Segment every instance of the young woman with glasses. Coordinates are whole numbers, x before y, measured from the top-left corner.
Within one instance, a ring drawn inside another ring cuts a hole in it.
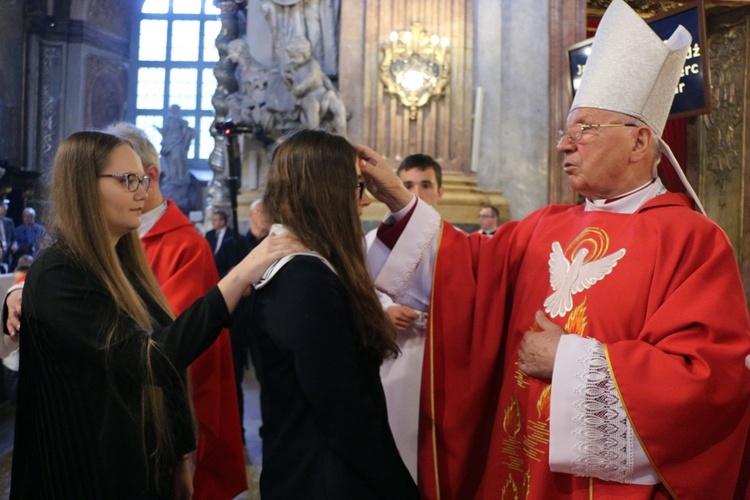
[[[263,467],[259,483],[263,500],[298,498],[321,499],[419,498],[418,490],[400,456],[388,425],[386,405],[378,369],[384,359],[398,354],[393,327],[380,305],[365,266],[364,242],[360,219],[362,208],[368,205],[356,150],[346,139],[320,131],[304,130],[289,134],[274,151],[263,207],[274,225],[271,231],[293,233],[311,252],[283,259],[269,269],[256,288],[252,307],[252,332],[257,342],[263,380],[260,397],[263,423]]]
[[[236,267],[218,285],[175,320],[148,266],[137,233],[149,182],[139,158],[128,143],[111,135],[95,132],[79,132],[66,139],[59,148],[52,168],[50,185],[52,225],[56,240],[32,265],[25,282],[21,328],[19,388],[10,498],[170,498],[171,472],[185,454],[195,448],[194,430],[183,374],[188,365],[211,344],[228,321],[244,289],[259,278],[270,262],[300,248],[287,237],[270,237]]]

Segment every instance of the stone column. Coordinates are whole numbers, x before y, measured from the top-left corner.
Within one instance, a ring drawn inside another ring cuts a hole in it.
[[[484,91],[483,118],[477,176],[480,188],[501,190],[510,205],[511,219],[518,219],[547,204],[549,134],[548,130],[549,88],[549,40],[547,35],[549,28],[547,2],[521,2],[510,0],[476,0],[475,7],[476,46],[474,87],[482,87]]]
[[[219,60],[214,67],[214,74],[217,78],[218,86],[212,98],[212,104],[216,110],[215,117],[216,122],[224,122],[227,118],[228,110],[226,99],[228,95],[238,90],[238,84],[235,76],[236,64],[227,59],[228,52],[227,45],[230,41],[240,37],[240,15],[246,10],[246,0],[214,0],[214,5],[220,9],[221,30],[215,44],[219,53]],[[208,187],[207,203],[204,220],[207,225],[215,209],[223,208],[229,213],[227,209],[230,205],[229,193],[227,185],[228,167],[229,160],[226,156],[226,137],[213,131],[212,135],[215,142],[214,148],[209,157],[209,165],[214,173],[214,177]]]

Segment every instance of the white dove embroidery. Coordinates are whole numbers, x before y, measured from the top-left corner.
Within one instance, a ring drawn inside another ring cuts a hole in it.
[[[555,293],[546,298],[544,303],[545,311],[553,318],[558,316],[562,317],[573,308],[573,295],[587,289],[610,273],[627,251],[623,248],[598,260],[584,263],[584,259],[589,253],[588,249],[582,248],[575,255],[572,262],[568,261],[563,252],[559,242],[553,242],[549,262],[550,284]]]

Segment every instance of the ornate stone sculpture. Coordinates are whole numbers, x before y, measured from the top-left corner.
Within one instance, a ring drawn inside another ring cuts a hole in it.
[[[300,122],[309,128],[319,128],[323,119],[330,112],[334,131],[342,135],[346,135],[346,113],[344,105],[329,78],[323,74],[321,67],[317,60],[311,57],[311,45],[305,38],[298,38],[291,41],[286,48],[288,63],[282,67],[281,74],[289,90],[296,99],[296,104],[302,111]]]
[[[335,29],[328,32],[321,27],[331,24],[337,16],[338,3],[330,0],[264,0],[260,6],[269,25],[273,40],[273,66],[265,67],[253,59],[248,42],[241,37],[228,42],[226,60],[237,65],[237,90],[226,97],[228,119],[252,128],[257,135],[275,139],[290,129],[299,127],[322,128],[346,135],[346,109],[331,79],[324,72],[321,63],[315,56],[315,47],[329,59],[337,55],[323,49],[329,45],[335,47]],[[314,45],[309,37],[315,40]]]

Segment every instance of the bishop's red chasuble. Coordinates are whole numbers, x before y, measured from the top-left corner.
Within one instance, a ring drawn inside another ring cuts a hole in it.
[[[194,484],[194,499],[230,499],[247,489],[247,481],[230,342],[228,331],[224,330],[210,347],[189,366],[191,395],[199,427],[198,443]],[[167,200],[168,208],[156,224],[142,239],[148,262],[175,315],[179,314],[218,283],[219,279],[210,246],[171,200]]]
[[[421,394],[419,477],[421,490],[429,498],[457,499],[656,498],[732,498],[741,474],[739,469],[750,423],[750,372],[742,362],[750,349],[750,320],[732,247],[719,227],[689,208],[685,196],[667,193],[650,201],[633,214],[586,212],[582,206],[549,206],[520,221],[502,225],[493,238],[465,235],[444,223],[436,263]],[[550,382],[526,376],[517,369],[517,354],[523,333],[535,330],[534,312],[547,309],[544,313],[570,334],[593,338],[603,343],[610,374],[634,431],[662,482],[658,485],[630,485],[549,471]],[[597,261],[607,263],[610,272],[587,288],[575,285],[573,269]],[[562,276],[553,261],[569,266]]]

